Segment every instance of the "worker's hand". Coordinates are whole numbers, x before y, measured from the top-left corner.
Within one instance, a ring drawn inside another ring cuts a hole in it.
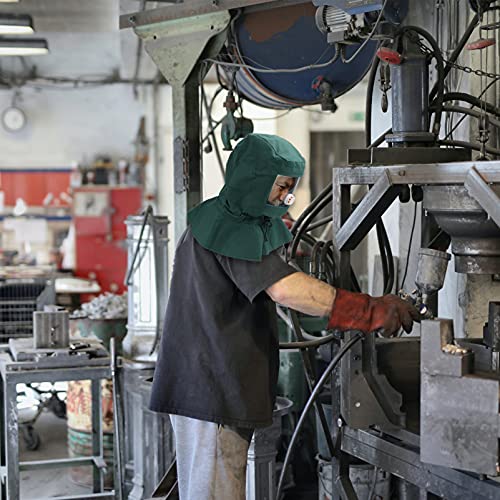
[[[401,326],[408,333],[412,330],[413,321],[419,321],[421,317],[419,312],[414,306],[394,295],[387,295],[380,297],[373,297],[367,294],[353,293],[341,289],[337,289],[328,324],[328,328],[342,331],[351,330],[358,330],[366,334],[378,331],[383,335],[388,337],[396,333]]]

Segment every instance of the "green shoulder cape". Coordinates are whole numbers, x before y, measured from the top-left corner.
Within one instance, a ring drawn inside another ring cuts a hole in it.
[[[302,177],[306,161],[288,141],[274,135],[250,134],[238,144],[230,156],[227,165],[225,184],[218,196],[202,203],[191,210],[188,214],[188,219],[193,235],[197,242],[205,248],[225,256],[250,261],[261,261],[262,257],[290,241],[292,237],[281,218],[289,210],[287,206],[274,206],[268,203],[268,198],[277,176]]]

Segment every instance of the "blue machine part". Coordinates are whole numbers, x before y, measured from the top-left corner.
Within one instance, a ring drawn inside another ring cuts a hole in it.
[[[383,0],[317,0],[313,0],[313,4],[316,6],[334,6],[338,8],[351,15],[370,12],[376,10],[380,10],[384,4]]]
[[[308,2],[300,5],[244,13],[235,21],[233,31],[236,44],[234,61],[256,67],[276,68],[295,68],[323,63],[333,58],[336,49],[327,43],[326,38],[317,28],[315,22],[315,7]],[[370,68],[378,43],[370,40],[351,64],[345,64],[339,59],[334,63],[322,68],[309,69],[294,73],[264,73],[245,68],[240,69],[235,76],[239,92],[249,100],[261,106],[276,109],[286,109],[319,102],[318,81],[325,80],[331,84],[333,98],[346,92],[359,82]],[[346,57],[349,58],[360,45],[355,44],[346,47]]]

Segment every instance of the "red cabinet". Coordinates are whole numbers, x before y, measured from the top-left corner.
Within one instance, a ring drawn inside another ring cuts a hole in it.
[[[76,249],[76,258],[75,275],[82,277],[93,277],[98,281],[103,291],[111,291],[115,293],[122,293],[126,288],[123,284],[127,267],[126,227],[124,223],[127,216],[140,213],[142,205],[142,189],[135,187],[99,186],[76,187],[73,194],[73,220],[75,225]]]

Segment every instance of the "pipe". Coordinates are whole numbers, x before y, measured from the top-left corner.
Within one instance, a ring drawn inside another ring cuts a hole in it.
[[[332,221],[333,216],[328,216],[312,224],[307,228],[307,232],[309,232],[313,230],[323,226],[327,224]]]
[[[480,144],[463,141],[455,140],[440,140],[437,142],[441,145],[445,145],[456,146],[474,150],[478,151],[482,151],[482,145]],[[485,150],[486,152],[496,156],[500,156],[500,149],[493,148],[485,145]]]
[[[323,198],[318,205],[312,208],[312,209],[305,218],[303,222],[295,236],[292,242],[290,253],[290,258],[294,260],[296,253],[301,236],[304,232],[309,224],[317,215],[321,210],[325,208],[328,204],[332,202],[333,196],[332,194],[328,194],[328,191],[326,191],[327,196]]]
[[[330,363],[314,387],[298,421],[288,447],[281,472],[277,489],[276,500],[280,500],[286,469],[290,461],[291,455],[297,439],[300,430],[312,405],[315,401],[320,391],[333,370],[348,351],[353,346],[365,336],[358,331],[340,350]]]
[[[332,183],[329,183],[311,202],[307,208],[305,209],[294,223],[291,230],[291,234],[295,234],[305,218],[313,209],[315,205],[321,201],[332,189]]]
[[[379,57],[375,56],[370,70],[369,77],[367,85],[367,89],[365,109],[365,144],[368,149],[370,147],[371,139],[371,128],[373,100],[373,94],[376,76],[380,61]]]
[[[475,110],[471,108],[466,108],[461,106],[449,105],[444,105],[443,108],[444,111],[459,113],[475,117],[476,118],[481,118],[482,116],[480,112]],[[495,127],[500,128],[500,121],[493,118],[489,118],[489,124]]]
[[[436,60],[437,72],[438,73],[436,82],[437,90],[435,120],[433,126],[433,133],[439,138],[441,120],[444,91],[444,83],[445,77],[444,60],[438,44],[432,35],[427,31],[422,28],[415,26],[406,26],[402,28],[402,33],[409,31],[416,33],[425,38],[432,47],[433,53]]]
[[[500,109],[492,104],[469,94],[458,92],[452,92],[444,94],[444,101],[462,101],[467,102],[475,107],[483,108],[487,112],[496,116],[500,118]]]
[[[300,349],[303,362],[308,388],[312,393],[315,382],[315,377],[312,363],[314,358],[309,350]],[[327,444],[330,453],[333,455],[335,447],[331,436],[329,432],[329,426],[321,403],[317,400],[316,405],[317,413],[324,431]],[[304,342],[298,317],[296,312],[292,310],[289,310],[291,322],[292,322],[295,333],[300,342]]]

